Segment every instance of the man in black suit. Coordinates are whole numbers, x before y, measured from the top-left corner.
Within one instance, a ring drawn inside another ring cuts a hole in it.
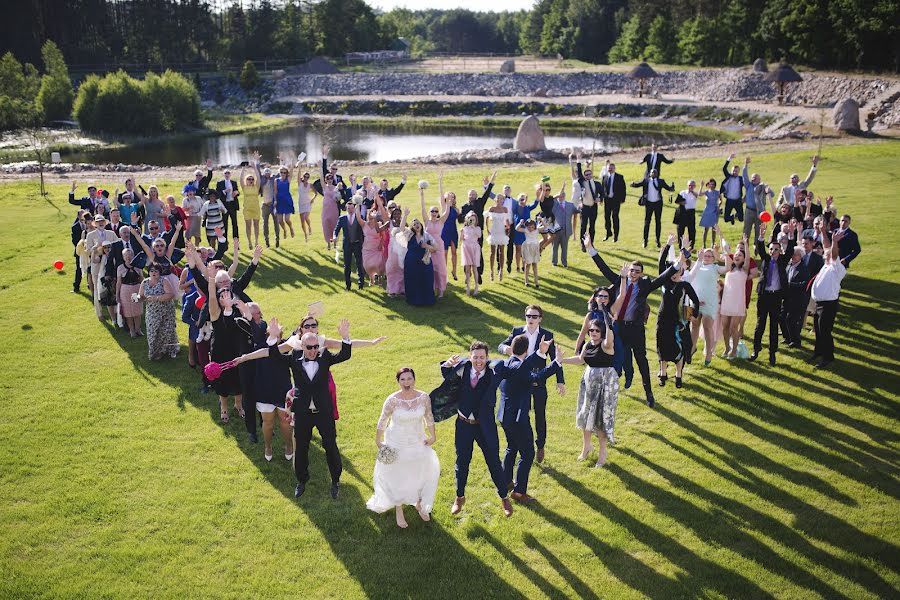
[[[288,398],[295,420],[294,428],[295,446],[294,469],[298,483],[295,489],[295,497],[303,496],[309,476],[309,449],[313,428],[318,429],[326,455],[326,459],[331,477],[330,495],[334,499],[338,498],[339,482],[342,471],[342,461],[336,442],[336,427],[329,384],[329,371],[333,365],[346,361],[352,356],[348,321],[342,320],[338,329],[342,340],[341,349],[336,355],[327,350],[320,352],[319,336],[311,332],[304,333],[298,341],[296,336],[281,344],[273,344],[265,348],[240,356],[235,360],[238,364],[267,356],[275,360],[287,363],[292,371],[294,383],[293,392]],[[269,323],[268,333],[270,338],[280,339],[281,329],[274,317]],[[291,351],[288,355],[281,353]]]
[[[239,237],[238,230],[237,213],[240,209],[239,200],[239,190],[236,182],[232,181],[231,176],[232,174],[230,169],[226,168],[223,173],[224,179],[217,182],[216,187],[216,191],[219,198],[221,198],[227,212],[223,217],[223,229],[227,235],[228,221],[231,220],[232,230],[232,238]]]
[[[840,260],[845,267],[849,267],[851,261],[855,259],[861,252],[861,247],[859,241],[858,234],[854,231],[850,229],[851,218],[849,214],[844,214],[840,220],[840,231],[843,232],[838,244],[838,248]]]
[[[645,155],[639,164],[646,164],[645,173],[645,178],[649,175],[651,171],[656,171],[657,175],[661,174],[661,163],[672,164],[675,159],[669,159],[663,154],[658,152],[656,144],[652,143],[649,154]]]
[[[587,231],[593,240],[595,236],[595,226],[598,213],[598,206],[603,200],[604,195],[601,186],[601,182],[594,180],[592,168],[590,166],[582,172],[582,163],[579,161],[576,165],[576,175],[578,183],[582,192],[581,213],[581,225],[579,239],[583,239]],[[586,250],[582,243],[582,252]]]
[[[98,203],[100,200],[97,194],[97,188],[93,185],[88,186],[88,195],[79,199],[75,199],[75,191],[77,188],[77,182],[73,181],[68,199],[69,204],[77,206],[81,209],[94,212]]]
[[[649,293],[663,285],[679,268],[678,264],[673,264],[656,278],[643,275],[643,263],[634,260],[623,274],[616,273],[608,266],[593,247],[589,238],[585,238],[584,242],[590,255],[599,269],[614,288],[618,289],[622,275],[627,276],[624,300],[617,317],[624,353],[625,390],[631,387],[634,371],[632,364],[632,354],[638,366],[646,396],[648,406],[652,408],[656,404],[651,387],[649,366],[646,356],[646,339],[645,324],[649,314],[647,299]]]
[[[735,220],[743,222],[744,218],[744,181],[740,171],[739,165],[735,164],[729,172],[729,164],[736,156],[732,153],[727,159],[723,166],[723,174],[724,178],[720,187],[720,191],[725,200],[725,204],[723,220],[728,223],[734,224]]]
[[[334,231],[333,237],[336,243],[339,234],[343,232],[343,253],[345,286],[348,292],[351,288],[351,274],[352,260],[356,261],[358,280],[358,289],[364,289],[365,273],[362,260],[362,245],[364,236],[361,219],[357,212],[359,196],[355,196],[346,205],[347,213],[340,216]]]
[[[776,354],[778,346],[778,324],[784,298],[788,287],[787,266],[793,254],[795,232],[789,232],[788,252],[783,254],[781,246],[778,242],[771,242],[767,253],[765,243],[765,234],[768,223],[760,223],[760,236],[756,242],[757,252],[761,258],[760,263],[760,280],[757,286],[757,323],[754,335],[754,349],[748,360],[755,361],[762,349],[762,339],[768,319],[770,329],[769,342],[769,361],[771,366],[776,366]]]
[[[479,197],[475,189],[470,189],[468,193],[468,201],[460,209],[457,219],[458,223],[464,224],[466,215],[470,212],[474,212],[476,216],[479,228],[484,231],[484,210],[486,202],[491,195],[492,190],[497,173],[495,170],[488,180],[487,176],[484,181],[485,186],[483,195]],[[482,284],[482,276],[484,264],[483,256],[481,256],[477,270],[478,272],[478,284]],[[478,240],[479,248],[483,246],[484,238],[484,234]]]
[[[645,212],[645,219],[643,233],[643,247],[646,248],[648,244],[648,237],[651,218],[655,217],[655,229],[657,248],[661,247],[660,237],[661,231],[662,197],[662,190],[665,189],[671,192],[675,190],[674,184],[670,184],[658,177],[658,171],[653,169],[641,182],[632,182],[631,187],[638,187],[642,188],[642,200],[644,204]]]
[[[626,183],[624,177],[620,174],[616,173],[616,168],[614,163],[609,163],[607,176],[604,178],[602,187],[603,193],[606,236],[604,241],[607,241],[611,236],[616,243],[619,237],[620,225],[619,215],[621,204],[626,200]]]
[[[532,304],[526,307],[525,312],[526,325],[519,327],[515,327],[507,338],[498,347],[499,352],[506,355],[513,355],[512,341],[518,336],[525,335],[528,341],[527,354],[530,355],[537,351],[541,339],[553,340],[553,333],[540,326],[543,316],[542,308],[538,305]],[[537,449],[537,462],[542,463],[544,459],[547,430],[546,411],[548,396],[546,385],[546,379],[535,380],[532,389],[532,397],[534,405],[536,437],[535,442]],[[565,379],[562,370],[556,372],[557,386],[557,391],[562,397],[565,393]],[[551,361],[556,359],[556,350],[554,345],[550,347],[549,356]],[[538,370],[546,366],[546,361],[539,364],[534,370]]]
[[[788,264],[786,268],[787,286],[781,317],[781,328],[786,340],[787,347],[794,348],[800,348],[802,343],[801,334],[801,323],[809,301],[807,289],[810,278],[807,266],[803,260],[803,250],[799,247],[794,247]]]

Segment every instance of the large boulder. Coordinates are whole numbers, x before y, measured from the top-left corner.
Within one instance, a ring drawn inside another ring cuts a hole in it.
[[[523,152],[533,152],[546,150],[544,135],[537,118],[533,115],[526,118],[520,123],[514,143],[514,149]]]
[[[846,98],[837,102],[833,110],[833,121],[836,129],[842,131],[849,131],[856,132],[860,130],[859,113],[859,103],[855,100],[851,98]]]
[[[515,73],[515,62],[512,58],[504,61],[501,65],[500,69],[500,73]]]
[[[767,64],[764,59],[759,58],[754,61],[753,66],[753,72],[764,73],[768,72]]]

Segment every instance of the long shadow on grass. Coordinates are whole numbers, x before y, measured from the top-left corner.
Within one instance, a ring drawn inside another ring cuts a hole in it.
[[[784,523],[751,507],[708,489],[659,465],[625,448],[622,452],[645,464],[665,478],[675,487],[696,495],[713,505],[723,508],[734,518],[746,523],[756,530],[801,554],[813,563],[831,570],[838,576],[853,579],[879,597],[890,597],[892,588],[881,576],[860,561],[851,562],[817,547]],[[761,500],[781,507],[808,522],[817,523],[815,530],[803,532],[836,547],[844,547],[844,543],[837,545],[836,539],[850,539],[857,533],[848,529],[848,524],[776,486],[769,484],[741,465],[725,457],[694,437],[683,438],[676,443],[657,433],[649,432],[648,436],[662,443],[716,475],[753,494]],[[881,547],[868,548],[869,558],[896,555],[897,549],[882,540]],[[736,472],[731,472],[688,450],[687,446],[694,446],[725,462]],[[818,532],[829,532],[826,537]]]
[[[563,487],[586,504],[598,514],[625,528],[639,541],[681,569],[684,575],[676,582],[656,572],[629,556],[625,564],[620,563],[622,556],[610,551],[609,547],[580,525],[538,504],[532,509],[549,522],[569,533],[593,549],[598,558],[623,581],[635,589],[652,597],[667,596],[682,596],[689,597],[708,596],[710,589],[725,597],[740,597],[773,598],[771,594],[740,573],[697,555],[674,538],[661,533],[587,487],[582,483],[551,467],[545,467],[543,471],[554,479]],[[703,514],[701,522],[709,522],[709,514]],[[643,569],[635,567],[631,562],[637,562]],[[613,560],[606,562],[612,556]]]

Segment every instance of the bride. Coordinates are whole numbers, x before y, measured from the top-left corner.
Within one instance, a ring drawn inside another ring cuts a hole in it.
[[[440,467],[437,455],[432,446],[436,440],[434,422],[431,409],[431,400],[427,393],[415,389],[415,374],[412,368],[404,367],[395,374],[401,389],[391,395],[385,400],[376,431],[376,444],[379,449],[379,456],[374,469],[374,492],[366,507],[375,512],[382,513],[395,508],[397,525],[402,528],[408,527],[403,511],[403,504],[414,505],[423,521],[429,521],[437,489]]]

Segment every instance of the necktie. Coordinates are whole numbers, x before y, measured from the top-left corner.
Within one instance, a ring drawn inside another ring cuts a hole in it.
[[[471,373],[470,383],[472,388],[474,389],[477,385],[480,378],[480,372],[477,371],[473,369]]]
[[[628,283],[626,289],[626,293],[624,297],[622,307],[617,317],[617,321],[624,321],[625,316],[627,312],[632,292],[632,284]]]

